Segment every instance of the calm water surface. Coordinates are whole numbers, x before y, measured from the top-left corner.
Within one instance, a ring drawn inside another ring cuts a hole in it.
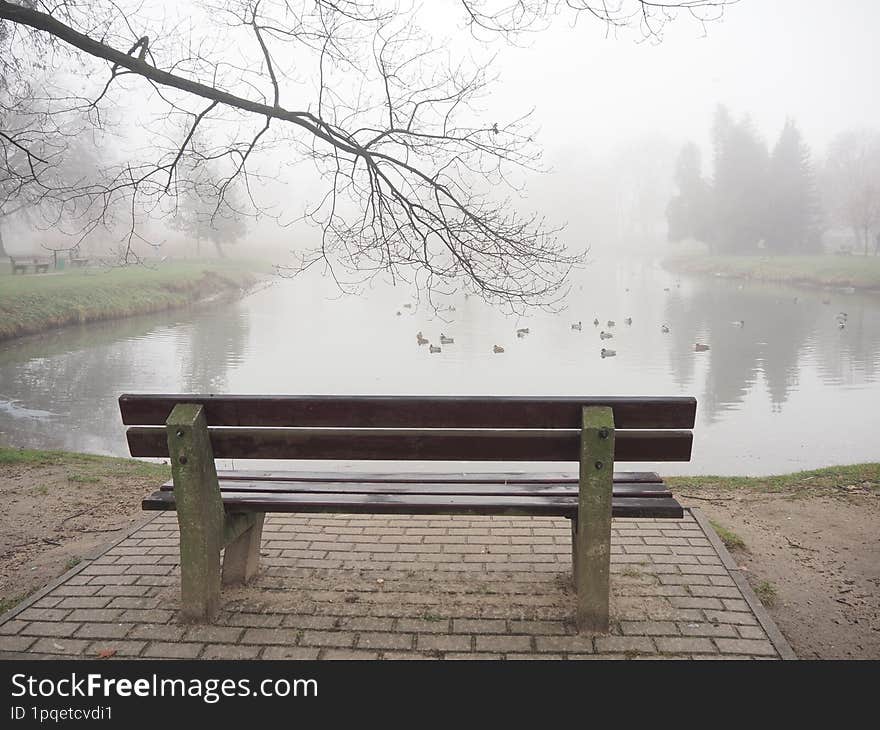
[[[0,344],[0,441],[14,445],[127,455],[116,399],[121,392],[420,394],[694,395],[699,401],[692,463],[656,465],[662,473],[768,474],[849,462],[880,460],[880,296],[804,289],[715,278],[688,278],[669,274],[650,262],[613,266],[594,265],[580,273],[564,313],[537,313],[526,318],[508,317],[461,293],[444,301],[455,309],[441,318],[400,289],[379,286],[360,297],[340,297],[330,283],[318,278],[278,282],[238,302],[201,309],[92,325]],[[417,330],[436,343],[441,332],[456,339],[437,355],[416,344]],[[847,326],[839,330],[835,316],[847,312]],[[601,358],[602,346],[617,351],[616,357]],[[613,339],[599,341],[602,328],[614,333]],[[515,336],[521,326],[531,329],[525,339]],[[710,346],[706,352],[693,351],[697,342]],[[570,328],[578,319],[584,323],[580,333]],[[495,343],[505,348],[503,355],[491,352]]]

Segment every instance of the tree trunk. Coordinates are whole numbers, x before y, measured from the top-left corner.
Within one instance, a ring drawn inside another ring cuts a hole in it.
[[[225,254],[220,243],[216,241],[214,243],[217,251],[218,257],[223,258],[225,258]]]
[[[2,229],[0,229],[0,258],[4,258],[8,257],[8,255],[4,247],[3,242]]]

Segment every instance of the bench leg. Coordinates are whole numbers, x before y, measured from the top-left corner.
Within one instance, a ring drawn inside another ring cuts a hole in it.
[[[191,621],[210,621],[217,615],[220,601],[220,552],[222,545],[224,522],[224,513],[205,416],[201,405],[177,404],[166,422],[166,426],[180,536],[181,606],[181,619]]]
[[[577,592],[576,622],[578,631],[604,633],[609,627],[610,575],[610,554],[614,445],[614,426],[612,409],[605,407],[585,407],[583,411],[577,525],[574,535],[573,557],[575,584]]]
[[[254,513],[250,515],[252,525],[244,531],[227,545],[225,549],[222,570],[222,585],[233,585],[246,583],[254,576],[258,569],[260,556],[261,538],[265,513]]]

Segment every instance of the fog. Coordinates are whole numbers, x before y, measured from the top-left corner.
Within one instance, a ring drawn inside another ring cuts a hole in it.
[[[873,92],[878,59],[875,29],[880,25],[880,5],[869,0],[852,0],[842,3],[740,0],[718,10],[682,11],[654,37],[636,22],[617,28],[585,13],[559,12],[529,32],[510,37],[467,31],[459,3],[449,1],[415,9],[412,14],[429,33],[431,46],[446,50],[445,61],[487,71],[487,84],[466,118],[481,124],[502,124],[531,111],[527,129],[542,157],[522,170],[513,166],[504,177],[515,186],[510,208],[547,218],[549,226],[566,225],[561,239],[571,249],[609,256],[619,252],[658,251],[666,245],[666,209],[676,190],[673,171],[682,145],[693,141],[702,153],[702,176],[713,179],[711,124],[720,104],[737,120],[747,116],[767,150],[771,151],[787,119],[796,123],[820,186],[829,144],[843,132],[878,127],[880,98]],[[270,256],[282,262],[290,250],[302,250],[320,240],[321,227],[295,221],[321,204],[328,189],[328,171],[316,172],[307,138],[283,131],[249,158],[247,189],[230,209],[246,222],[247,234],[225,248],[227,254]],[[180,201],[152,192],[132,221],[126,217],[128,198],[116,201],[97,226],[83,226],[81,209],[66,219],[4,203],[2,223],[7,250],[22,253],[38,245],[61,247],[78,242],[97,251],[117,248],[133,226],[144,240],[165,245],[149,253],[193,255],[185,228],[166,224]],[[145,81],[121,78],[99,120],[90,112],[99,164],[141,164],[157,148],[173,155],[199,105],[187,104],[190,115],[170,113]],[[252,55],[254,41],[245,27],[198,33],[211,14],[211,5],[153,3],[130,15],[132,23],[169,29],[170,37],[154,39],[151,47],[167,58],[178,35],[218,67],[217,85],[252,98],[271,99],[271,85]],[[315,109],[315,50],[306,43],[294,49],[278,45],[272,50],[281,81],[281,99],[291,108]],[[84,60],[81,72],[64,53],[51,54],[55,97],[76,93],[95,99],[106,82],[106,64]],[[199,131],[202,147],[247,143],[261,122],[240,113]],[[364,91],[366,82],[339,65],[325,68],[342,109]],[[822,233],[851,227],[823,200]],[[478,175],[464,184],[507,201],[499,187]],[[356,217],[363,209],[363,201],[348,200],[339,205]],[[204,77],[204,69],[193,62],[194,74]],[[419,72],[430,76],[432,59]],[[236,79],[234,84],[222,75],[225,68]],[[11,47],[19,52],[33,48],[23,44]],[[388,34],[403,32],[391,22]]]

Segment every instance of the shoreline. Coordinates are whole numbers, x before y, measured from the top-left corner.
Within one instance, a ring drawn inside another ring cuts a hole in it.
[[[116,269],[98,272],[79,272],[55,275],[4,276],[0,284],[0,343],[26,336],[39,334],[71,326],[112,320],[196,306],[221,300],[239,298],[258,282],[258,268],[244,263],[239,270],[227,264],[199,264],[183,263],[156,269]]]
[[[779,257],[761,256],[720,256],[683,254],[664,258],[661,262],[662,268],[674,273],[740,279],[790,285],[815,289],[843,290],[852,293],[880,294],[880,257],[870,256],[838,256],[832,255]]]

